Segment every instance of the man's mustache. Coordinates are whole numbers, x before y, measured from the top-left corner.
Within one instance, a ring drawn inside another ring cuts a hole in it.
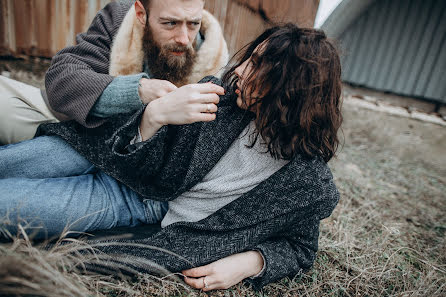
[[[194,50],[192,46],[188,45],[182,46],[183,45],[171,44],[167,44],[169,45],[165,45],[162,47],[163,51],[178,52],[194,52]]]

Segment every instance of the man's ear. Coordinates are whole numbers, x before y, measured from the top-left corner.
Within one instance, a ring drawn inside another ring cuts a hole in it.
[[[135,9],[136,17],[140,23],[144,26],[146,25],[147,18],[147,14],[143,4],[139,1],[136,1],[134,5],[135,5]]]

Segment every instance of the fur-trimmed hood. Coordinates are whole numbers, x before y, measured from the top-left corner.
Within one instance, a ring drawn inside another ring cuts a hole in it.
[[[109,74],[113,76],[126,75],[138,73],[142,72],[144,55],[143,50],[143,42],[144,28],[137,19],[133,4],[125,17],[114,39],[112,49],[111,48]],[[188,83],[196,83],[202,78],[209,75],[215,75],[227,64],[229,56],[226,42],[223,36],[221,28],[216,18],[206,10],[203,10],[203,17],[200,31],[204,39],[203,43],[197,52],[197,57],[192,72],[186,81]]]

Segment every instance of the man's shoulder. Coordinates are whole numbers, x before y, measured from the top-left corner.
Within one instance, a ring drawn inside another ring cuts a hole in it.
[[[110,39],[110,43],[114,39],[125,18],[129,11],[132,6],[133,0],[120,0],[118,1],[113,1],[104,6],[96,15],[91,24],[87,32],[82,33],[77,36],[77,43],[80,43],[83,37],[91,33],[98,34],[106,36]]]
[[[98,12],[100,13],[99,14],[111,15],[116,16],[117,19],[123,19],[124,17],[130,9],[131,8],[134,1],[132,0],[121,0],[117,1],[113,1],[104,6],[102,10]]]

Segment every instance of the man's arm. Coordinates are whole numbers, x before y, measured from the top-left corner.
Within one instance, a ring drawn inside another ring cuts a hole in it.
[[[110,49],[114,37],[131,4],[125,4],[121,2],[112,2],[99,12],[94,19],[87,32],[77,35],[77,45],[63,49],[54,57],[50,68],[47,73],[45,82],[49,103],[54,110],[62,113],[82,124],[87,127],[96,127],[103,123],[103,119],[88,116],[92,107],[108,85],[113,81],[113,77],[108,74]]]

